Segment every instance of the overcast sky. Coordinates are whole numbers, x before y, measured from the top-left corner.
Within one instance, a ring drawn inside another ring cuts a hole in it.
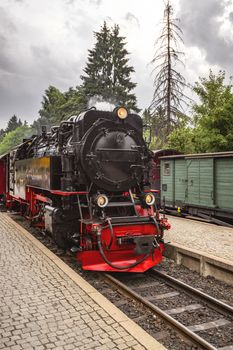
[[[153,93],[153,79],[151,72],[153,67],[149,64],[153,57],[154,51],[154,43],[159,34],[164,7],[164,0],[16,0],[0,0],[0,128],[5,126],[10,116],[14,114],[21,118],[30,122],[38,117],[38,113],[44,91],[49,85],[53,85],[65,92],[70,86],[80,85],[80,75],[86,63],[88,49],[92,48],[94,43],[93,31],[98,31],[105,19],[109,25],[120,24],[121,34],[126,37],[127,48],[130,53],[130,63],[135,67],[135,74],[131,77],[137,84],[136,92],[139,108],[145,108],[150,104]],[[195,82],[199,76],[206,76],[210,67],[216,72],[220,69],[226,70],[229,75],[233,75],[233,0],[173,0],[172,2],[184,33],[185,67],[183,73],[189,83]]]

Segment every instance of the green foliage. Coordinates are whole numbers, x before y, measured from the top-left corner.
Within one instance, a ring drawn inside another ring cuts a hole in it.
[[[2,154],[6,153],[13,148],[19,144],[23,142],[23,139],[32,135],[33,131],[31,128],[26,125],[24,125],[17,127],[15,130],[11,131],[10,131],[6,134],[5,135],[1,143],[0,144],[0,154]]]
[[[45,91],[45,95],[43,96],[42,107],[39,111],[39,114],[43,121],[47,122],[47,124],[51,124],[52,125],[56,123],[57,122],[62,120],[64,116],[62,115],[61,114],[61,108],[65,103],[66,102],[65,98],[63,94],[60,90],[53,86],[49,86]]]
[[[193,153],[195,152],[194,139],[194,129],[191,129],[193,128],[186,126],[185,126],[178,128],[173,130],[173,131],[169,136],[168,141],[168,145],[167,143],[168,148],[175,149],[180,152],[185,154],[189,153]]]
[[[225,72],[219,71],[218,75],[214,75],[210,69],[209,78],[201,78],[200,81],[195,84],[194,89],[200,100],[200,104],[195,104],[193,108],[194,112],[195,132],[195,150],[198,152],[212,152],[232,150],[233,148],[233,120],[232,116],[233,108],[233,95],[231,91],[232,85],[230,84],[224,85],[225,77]]]
[[[193,89],[199,98],[200,102],[193,105],[193,116],[194,128],[190,127],[187,122],[172,132],[169,137],[169,146],[175,148],[180,151],[186,153],[213,152],[228,151],[233,150],[233,95],[231,91],[232,85],[230,84],[225,85],[225,72],[221,71],[216,75],[210,70],[208,78],[200,78],[198,82],[196,82]]]
[[[136,87],[136,84],[132,82],[130,76],[134,69],[133,67],[128,65],[128,52],[125,48],[125,38],[119,35],[119,26],[117,25],[109,29],[105,21],[104,24],[101,28],[100,32],[95,32],[94,34],[96,41],[93,49],[89,51],[88,60],[84,71],[85,75],[80,76],[83,81],[82,87],[84,95],[88,98],[95,96],[101,96],[104,100],[124,105],[129,109],[138,112],[136,97],[131,91]]]
[[[5,130],[4,129],[0,129],[0,142],[1,142],[4,136],[5,132]]]
[[[195,120],[196,123],[201,123],[204,127],[207,118],[207,126],[208,124],[208,119],[217,114],[221,114],[225,107],[225,104],[228,103],[232,96],[231,90],[232,84],[224,85],[225,75],[225,71],[219,71],[218,75],[213,74],[212,70],[210,70],[208,78],[199,78],[199,82],[196,82],[193,89],[195,93],[196,93],[200,100],[200,104],[194,104],[193,108]]]
[[[66,92],[64,92],[64,96],[66,101],[61,108],[62,112],[64,116],[64,119],[66,119],[73,115],[77,115],[86,108],[86,98],[84,95],[83,89],[80,87],[72,88],[72,87]]]
[[[60,90],[53,86],[49,86],[49,88],[45,90],[45,95],[43,96],[42,107],[39,112],[40,116],[33,124],[33,127],[40,133],[42,125],[50,126],[58,124],[63,120],[67,119],[73,115],[78,115],[86,106],[85,102],[86,102],[81,88],[77,87],[75,88],[71,88],[66,92],[62,93]]]

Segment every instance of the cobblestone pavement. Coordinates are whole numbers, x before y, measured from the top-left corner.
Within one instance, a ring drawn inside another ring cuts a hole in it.
[[[110,349],[115,350],[132,349],[139,350],[145,348],[104,310],[65,273],[54,263],[17,230],[16,226],[7,218],[6,214],[0,214],[0,334],[0,349],[22,350],[33,349],[39,350],[46,349],[66,350],[79,349],[92,349],[101,350]]]
[[[192,220],[168,216],[169,221],[171,225],[171,230],[165,232],[165,240],[170,242],[180,244],[194,249],[208,253],[215,256],[233,261],[233,229],[231,228],[224,227]]]

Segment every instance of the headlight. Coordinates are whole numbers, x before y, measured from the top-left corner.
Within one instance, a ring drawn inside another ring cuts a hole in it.
[[[127,118],[128,114],[128,113],[127,109],[123,107],[120,107],[116,109],[116,113],[118,117],[119,118],[123,120],[123,119]]]
[[[147,205],[150,206],[154,204],[155,202],[155,196],[151,193],[147,193],[149,194],[146,194],[144,198]]]
[[[106,207],[108,203],[108,199],[106,195],[101,195],[103,194],[99,195],[98,195],[96,199],[96,202],[99,207],[102,208]]]

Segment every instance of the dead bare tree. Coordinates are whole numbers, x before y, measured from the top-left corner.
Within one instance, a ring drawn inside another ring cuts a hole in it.
[[[152,62],[155,66],[153,70],[155,74],[154,83],[155,88],[152,101],[150,107],[150,111],[156,119],[158,115],[158,122],[161,123],[161,115],[165,116],[164,117],[163,133],[165,124],[166,126],[166,138],[179,121],[179,117],[184,114],[184,107],[188,105],[189,99],[184,93],[184,89],[187,85],[184,77],[177,70],[179,64],[185,66],[181,58],[185,55],[179,48],[180,44],[183,44],[183,33],[179,25],[179,20],[174,17],[174,11],[172,6],[170,0],[164,0],[165,7],[161,33],[155,44],[156,48],[157,48]]]

